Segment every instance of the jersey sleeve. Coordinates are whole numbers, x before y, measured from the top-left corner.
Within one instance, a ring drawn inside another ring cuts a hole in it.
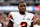
[[[34,16],[33,14],[32,23],[34,20]]]
[[[12,15],[10,13],[8,17],[11,19],[13,19]]]
[[[11,19],[12,23],[14,20],[12,16],[13,15],[9,13],[8,17],[10,21]]]
[[[34,20],[34,17],[31,19]]]

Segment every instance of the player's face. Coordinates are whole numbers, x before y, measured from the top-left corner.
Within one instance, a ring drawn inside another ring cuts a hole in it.
[[[25,12],[26,10],[26,5],[23,3],[19,3],[19,6],[18,7],[21,12]]]
[[[40,18],[38,23],[39,25],[40,23]]]
[[[40,25],[40,19],[38,19],[36,23]]]

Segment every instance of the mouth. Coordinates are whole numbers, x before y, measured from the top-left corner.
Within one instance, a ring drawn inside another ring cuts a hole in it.
[[[39,25],[40,23],[40,22],[38,23]]]

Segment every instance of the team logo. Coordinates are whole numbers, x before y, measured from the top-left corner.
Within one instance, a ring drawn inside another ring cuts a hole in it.
[[[30,20],[30,18],[27,18],[27,20]]]

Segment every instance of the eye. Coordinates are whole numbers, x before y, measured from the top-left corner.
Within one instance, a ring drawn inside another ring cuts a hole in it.
[[[25,4],[24,7],[26,7]]]
[[[24,6],[19,6],[22,7]]]

